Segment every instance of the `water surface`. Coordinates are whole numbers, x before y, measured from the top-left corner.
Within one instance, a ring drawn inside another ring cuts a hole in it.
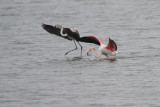
[[[160,60],[160,35],[160,1],[156,0],[97,0],[99,1],[87,0],[37,0],[33,1],[29,0],[1,0],[0,3],[0,71],[0,106],[3,107],[60,107],[160,107],[160,74],[159,70]],[[91,47],[99,48],[93,44],[80,43],[83,47],[83,56],[80,58],[80,48],[64,57],[65,52],[74,48],[74,43],[50,34],[43,30],[40,23],[53,24],[51,25],[60,24],[66,27],[73,27],[79,29],[81,36],[92,35],[96,36],[102,40],[107,45],[109,36],[118,44],[118,52],[120,53],[115,60],[109,60],[103,56],[99,59],[97,59],[93,56],[86,56],[87,50]]]

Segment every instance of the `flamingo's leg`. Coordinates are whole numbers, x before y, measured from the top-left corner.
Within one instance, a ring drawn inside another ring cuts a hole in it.
[[[76,47],[76,48],[65,53],[66,56],[69,52],[76,50],[77,50],[77,46],[75,42],[75,40],[73,40]]]
[[[83,48],[78,41],[79,46],[80,44],[81,50],[81,57],[82,55],[82,48]]]

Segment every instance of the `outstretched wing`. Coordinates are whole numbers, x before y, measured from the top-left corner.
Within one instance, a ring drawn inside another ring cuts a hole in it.
[[[61,37],[66,39],[70,40],[72,39],[68,36],[62,36],[60,33],[61,29],[57,27],[51,25],[43,24],[42,25],[43,29],[52,34],[54,34]],[[62,32],[65,33],[65,30]]]
[[[79,40],[79,41],[89,43],[93,43],[99,45],[104,44],[100,39],[94,36],[83,36],[85,37],[81,37]]]
[[[109,37],[109,42],[106,48],[107,49],[112,51],[112,52],[117,50],[117,46],[115,42],[110,38]]]

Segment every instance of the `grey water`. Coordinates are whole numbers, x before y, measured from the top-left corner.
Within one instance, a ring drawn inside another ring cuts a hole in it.
[[[160,27],[160,0],[0,0],[0,107],[160,107]],[[81,43],[83,47],[83,54],[80,58],[80,48],[78,45],[78,50],[72,52],[65,56],[64,53],[76,47],[73,42],[48,33],[41,27],[41,23],[52,24],[50,25],[61,24],[65,27],[78,28],[81,37],[90,35],[98,37],[106,44],[108,43],[108,37],[111,37],[117,44],[119,54],[117,56],[115,60],[110,60],[103,56],[98,59],[94,57],[93,53],[88,57],[86,53],[90,47],[95,47],[97,51],[99,47],[93,44]]]

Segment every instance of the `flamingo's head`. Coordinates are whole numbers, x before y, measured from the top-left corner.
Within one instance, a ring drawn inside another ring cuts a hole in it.
[[[88,56],[89,54],[92,50],[95,50],[95,48],[89,48],[88,52],[87,53]]]
[[[55,27],[61,29],[63,28],[62,25],[58,24],[56,24]]]

